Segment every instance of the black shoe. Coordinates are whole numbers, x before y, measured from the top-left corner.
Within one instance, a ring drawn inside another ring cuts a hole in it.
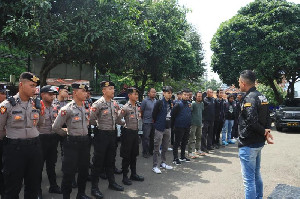
[[[148,154],[143,154],[144,159],[145,158],[149,158],[151,156]]]
[[[110,189],[118,191],[124,191],[124,187],[121,186],[114,182],[115,183],[110,183],[108,187]]]
[[[215,149],[213,147],[209,147],[208,149],[207,147],[207,150],[211,150],[210,151]]]
[[[72,184],[72,188],[77,188],[78,186],[76,181],[73,181]]]
[[[216,144],[215,147],[217,149],[219,149],[219,145]]]
[[[173,160],[173,163],[176,165],[181,165],[181,163],[179,159],[177,158]]]
[[[124,185],[132,185],[132,181],[126,176],[123,176],[123,180],[122,181]]]
[[[92,198],[83,193],[79,194],[79,192],[76,197],[76,199],[92,199]]]
[[[104,180],[108,179],[106,173],[100,173],[99,177],[102,179],[104,179]]]
[[[114,170],[114,174],[122,174],[122,170],[115,167]]]
[[[55,186],[50,186],[49,190],[49,194],[50,193],[62,194],[61,188],[57,185]]]
[[[178,160],[181,162],[190,162],[190,159],[185,157],[181,158]]]
[[[91,191],[91,195],[95,197],[97,199],[102,199],[104,196],[103,195],[98,188],[92,188]]]
[[[132,174],[130,177],[131,180],[138,181],[144,181],[144,177],[142,176],[140,176],[136,174]]]

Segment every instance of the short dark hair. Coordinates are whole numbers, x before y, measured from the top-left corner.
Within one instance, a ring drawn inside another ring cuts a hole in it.
[[[245,80],[246,80],[247,83],[251,85],[254,84],[255,84],[256,78],[256,77],[255,73],[251,70],[245,70],[240,73],[240,77]]]
[[[202,93],[200,90],[196,92],[195,95],[196,97],[198,93],[199,93],[203,94]]]
[[[149,87],[147,91],[148,93],[152,90],[150,89],[156,89],[152,87]]]
[[[165,92],[173,92],[173,88],[170,86],[163,86],[162,91]]]
[[[218,92],[225,91],[223,89],[218,89],[217,92],[218,95],[220,93]]]
[[[235,99],[235,95],[231,93],[230,93],[227,98],[229,101],[229,98],[233,97],[233,99]]]
[[[182,91],[179,91],[175,94],[180,95],[182,94]]]
[[[183,90],[182,88],[182,93],[185,93],[183,92],[188,93],[192,91],[188,88],[184,88]]]

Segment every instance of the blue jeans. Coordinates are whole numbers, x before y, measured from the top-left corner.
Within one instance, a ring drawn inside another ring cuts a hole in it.
[[[231,134],[234,121],[235,120],[225,120],[225,121],[222,131],[222,141],[226,141],[226,131],[227,133],[227,140],[228,142],[231,138]]]
[[[253,148],[251,148],[246,146],[244,147],[239,148],[239,155],[241,166],[242,173],[245,192],[245,199],[262,199],[263,197],[263,184],[260,172],[261,155],[261,151],[263,147]]]

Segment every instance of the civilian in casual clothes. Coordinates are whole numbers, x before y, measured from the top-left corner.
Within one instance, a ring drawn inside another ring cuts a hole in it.
[[[222,130],[224,123],[224,106],[225,100],[223,99],[224,93],[224,91],[222,90],[218,90],[217,93],[217,97],[215,101],[216,102],[215,107],[215,119],[214,124],[213,141],[213,145],[215,148],[219,148],[220,144],[220,134]]]
[[[231,141],[231,135],[232,129],[236,114],[236,105],[234,101],[234,95],[230,94],[229,93],[228,100],[225,104],[225,122],[222,131],[222,145],[234,144],[235,143],[232,139]],[[226,131],[227,133],[227,141],[226,138]]]
[[[180,166],[181,162],[190,162],[190,159],[186,158],[185,153],[185,151],[186,145],[188,141],[191,123],[191,104],[189,101],[189,94],[190,90],[185,88],[182,92],[182,99],[180,103],[175,104],[173,110],[172,108],[171,117],[171,122],[173,127],[174,125],[175,142],[173,146],[173,154],[174,158],[173,163]],[[181,157],[182,158],[178,159],[178,150],[179,144],[181,147]]]
[[[168,146],[171,135],[171,110],[173,106],[173,102],[170,99],[172,95],[172,87],[168,86],[164,86],[162,90],[163,90],[163,99],[157,101],[154,107],[152,115],[154,122],[155,131],[154,142],[153,166],[153,167],[152,171],[160,175],[161,171],[160,169],[161,168],[168,169],[173,169],[173,167],[166,164],[166,151],[168,150]],[[162,148],[161,153],[161,158],[160,168],[158,167],[158,159],[160,146]]]
[[[192,113],[191,124],[191,128],[190,135],[188,143],[188,150],[189,158],[191,158],[193,159],[197,157],[197,155],[206,155],[205,153],[200,150],[201,139],[202,129],[202,113],[204,109],[204,105],[202,101],[202,92],[200,91],[199,90],[196,94],[196,101],[193,101],[192,104],[191,109]],[[196,155],[193,153],[196,148]],[[193,148],[194,146],[195,148],[195,149]]]
[[[180,102],[182,98],[182,92],[180,91],[178,92],[177,93],[177,100],[174,100],[173,102],[174,106],[175,104]],[[171,128],[171,143],[172,147],[174,144],[174,140],[175,138],[174,134],[174,130],[175,129]]]
[[[213,132],[215,115],[215,100],[213,97],[213,90],[211,89],[207,89],[207,95],[204,99],[204,105],[203,120],[203,124],[201,142],[201,150],[207,153],[210,151],[208,150],[214,150],[212,143],[213,136]]]
[[[156,91],[154,88],[150,88],[148,91],[148,97],[142,101],[141,106],[141,111],[143,122],[143,134],[142,139],[143,153],[143,157],[147,158],[151,155],[153,154],[154,142],[154,128],[153,124],[152,113],[156,99],[155,100],[156,95]]]

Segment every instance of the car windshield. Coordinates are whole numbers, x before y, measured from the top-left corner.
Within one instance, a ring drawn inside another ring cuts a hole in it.
[[[300,98],[295,98],[297,99],[288,99],[284,101],[283,105],[290,107],[300,107]]]

